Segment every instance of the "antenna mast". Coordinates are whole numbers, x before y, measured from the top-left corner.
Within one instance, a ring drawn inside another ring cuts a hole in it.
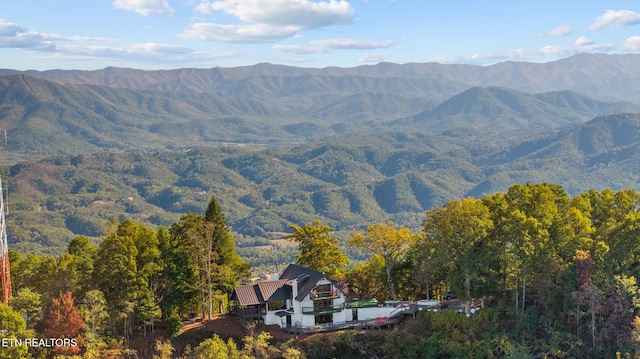
[[[5,192],[2,186],[2,179],[0,174],[0,277],[0,281],[2,289],[2,302],[7,303],[12,294],[10,275],[10,266],[9,262],[7,240],[5,218],[7,208],[5,205]],[[7,133],[5,128],[4,131],[4,147],[7,148]]]
[[[6,304],[12,295],[10,273],[10,267],[8,253],[5,219],[5,212],[6,208],[4,204],[4,192],[2,186],[1,177],[0,179],[0,271],[2,290],[2,301]]]

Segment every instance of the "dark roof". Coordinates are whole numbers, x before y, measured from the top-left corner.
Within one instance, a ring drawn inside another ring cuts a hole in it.
[[[312,291],[316,285],[325,275],[321,272],[294,264],[290,264],[284,271],[280,277],[280,280],[259,282],[254,285],[247,285],[235,287],[232,299],[238,300],[239,304],[243,306],[263,304],[270,300],[277,300],[286,299],[291,297],[291,282],[295,279],[298,283],[298,294],[295,300],[302,301],[307,294]],[[338,289],[342,290],[339,286]]]
[[[258,285],[245,285],[241,286],[234,287],[234,292],[231,299],[236,299],[240,305],[245,306],[263,304],[264,300],[258,289]]]
[[[298,294],[295,299],[298,301],[302,301],[307,294],[313,289],[318,281],[325,277],[323,273],[312,269],[299,266],[294,264],[290,264],[284,271],[280,277],[281,279],[298,280]]]
[[[278,280],[274,281],[257,282],[257,285],[261,294],[265,301],[286,299],[291,297],[291,287],[287,284],[291,281],[287,280]]]
[[[235,286],[232,299],[236,299],[240,305],[245,306],[263,304],[270,300],[277,300],[286,299],[291,297],[291,288],[289,284],[290,280],[279,280],[275,281],[270,281],[260,282],[254,285]]]

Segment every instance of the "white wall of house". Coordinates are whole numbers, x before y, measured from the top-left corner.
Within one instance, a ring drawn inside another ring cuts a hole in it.
[[[384,306],[380,306],[382,307],[377,307],[357,308],[358,320],[368,320],[383,317],[387,317],[387,318],[401,310],[396,307]],[[349,310],[351,314],[352,313],[350,308]]]
[[[311,298],[311,292],[304,297],[302,301],[292,300],[287,302],[289,308],[293,308],[294,315],[292,315],[291,324],[297,326],[310,327],[315,325],[315,315],[307,315],[303,314],[303,308],[313,308],[314,302]],[[343,293],[333,286],[332,282],[325,278],[320,279],[315,286],[331,284],[331,290],[335,290],[339,297],[333,299],[333,306],[340,306],[344,307],[345,301],[345,297]],[[351,310],[343,310],[333,314],[333,323],[343,322],[351,320]],[[273,324],[278,324],[282,327],[286,325],[286,318],[283,319],[276,316],[274,311],[271,315],[276,318],[268,319],[270,323],[273,319]],[[298,283],[294,280],[292,284],[292,299],[298,296]],[[268,323],[266,317],[264,323]],[[271,314],[268,311],[268,316]]]
[[[266,314],[264,318],[265,325],[272,325],[276,324],[281,325],[281,321],[279,316],[275,315],[276,312],[282,310],[280,309],[272,311],[267,310]]]

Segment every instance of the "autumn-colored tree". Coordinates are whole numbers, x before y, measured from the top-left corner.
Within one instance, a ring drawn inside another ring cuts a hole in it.
[[[349,284],[349,290],[366,298],[374,298],[382,300],[390,297],[390,292],[389,287],[386,283],[386,278],[385,263],[383,258],[375,254],[365,261],[357,264],[352,268],[346,272],[347,280]]]
[[[396,228],[393,223],[385,224],[378,223],[370,226],[364,234],[357,232],[350,238],[349,243],[353,248],[357,248],[371,254],[376,254],[382,258],[385,264],[386,278],[393,301],[398,299],[391,271],[392,267],[398,263],[404,256],[410,247],[419,240],[420,236],[406,227]]]
[[[295,225],[289,226],[293,230],[293,234],[288,234],[285,238],[290,240],[299,244],[298,248],[299,252],[296,256],[296,260],[297,264],[325,273],[328,277],[336,279],[343,279],[345,275],[340,272],[349,262],[349,258],[339,249],[337,237],[333,233],[333,228],[322,224],[318,219],[311,223],[307,223],[302,227]]]
[[[233,359],[240,358],[240,353],[234,341],[230,338],[226,342],[215,333],[212,338],[206,339],[199,344],[194,351],[192,357],[195,359],[206,359],[210,358],[229,359]]]
[[[448,281],[461,298],[465,300],[465,311],[469,316],[472,296],[472,284],[474,288],[480,287],[478,282],[487,281],[489,277],[494,251],[488,239],[488,234],[493,226],[488,208],[479,200],[467,198],[460,201],[452,201],[445,204],[443,208],[438,208],[428,211],[424,225],[425,242],[429,244],[429,248],[437,248],[436,256],[441,257],[439,263],[443,265]]]
[[[75,305],[71,292],[66,292],[52,299],[51,304],[45,311],[40,325],[42,333],[49,338],[62,338],[75,339],[78,345],[74,346],[58,346],[54,347],[53,352],[57,354],[70,355],[79,354],[83,341],[79,336],[80,332],[85,326],[83,319]]]

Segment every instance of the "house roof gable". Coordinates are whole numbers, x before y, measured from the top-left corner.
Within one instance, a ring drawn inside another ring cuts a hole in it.
[[[286,299],[291,297],[291,288],[289,284],[290,280],[277,280],[275,281],[271,281],[259,282],[256,284],[261,294],[265,301],[274,300],[279,300]]]
[[[295,299],[298,301],[302,301],[306,295],[310,292],[323,277],[325,277],[323,273],[312,269],[300,266],[291,263],[285,270],[280,277],[281,279],[298,280],[298,294]]]
[[[232,298],[237,300],[240,305],[244,306],[257,305],[265,303],[265,302],[257,286],[258,285],[244,285],[242,286],[238,286],[234,288],[234,292]]]

